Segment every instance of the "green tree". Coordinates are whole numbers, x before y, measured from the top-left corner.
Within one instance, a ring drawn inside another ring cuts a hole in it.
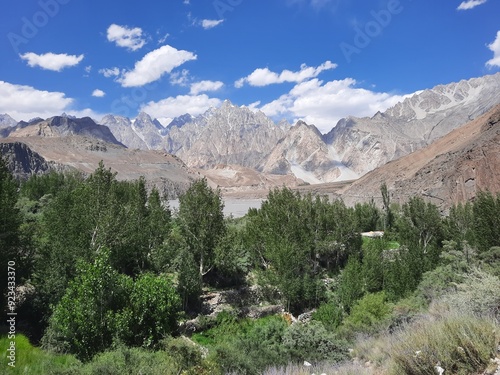
[[[0,155],[0,268],[1,266],[0,274],[2,287],[0,291],[0,312],[3,312],[6,305],[6,297],[8,274],[8,264],[15,270],[18,262],[18,254],[20,245],[19,230],[21,223],[21,217],[16,205],[18,197],[17,190],[17,184],[7,167],[5,162]]]
[[[395,218],[393,213],[391,209],[390,196],[386,183],[384,182],[381,186],[381,192],[383,204],[384,215],[383,219],[384,225],[384,231],[389,231],[391,230],[394,223]]]
[[[377,238],[369,240],[363,248],[362,273],[365,280],[364,283],[366,291],[370,293],[381,291],[384,285],[384,260],[383,258],[384,252],[387,247],[387,242],[382,238]]]
[[[479,252],[484,252],[495,246],[500,246],[500,195],[495,196],[489,192],[480,192],[477,196],[473,206],[474,220],[474,232]]]
[[[158,276],[148,273],[139,276],[139,278],[135,281],[128,297],[127,307],[118,314],[117,321],[120,323],[118,328],[120,337],[131,346],[153,347],[157,346],[161,340],[171,335],[175,330],[177,326],[177,319],[181,304],[180,298],[171,280],[163,276]]]
[[[217,278],[219,283],[223,285],[233,285],[242,284],[245,276],[250,270],[251,266],[251,262],[250,255],[245,245],[243,235],[243,230],[238,229],[234,226],[227,226],[227,230],[225,235],[221,240],[215,250],[215,257],[214,261]]]
[[[46,347],[75,354],[80,360],[89,360],[96,354],[110,347],[115,330],[117,312],[126,306],[127,294],[131,287],[131,280],[125,276],[121,276],[111,267],[109,259],[110,255],[108,249],[102,247],[94,263],[79,262],[77,278],[70,282],[65,294],[55,308],[54,312],[50,319],[49,327],[42,341]]]
[[[366,232],[370,231],[377,230],[379,221],[381,217],[380,211],[375,205],[374,199],[367,203],[356,203],[354,209],[354,214],[356,222],[357,229],[361,232]]]
[[[288,306],[297,311],[307,307],[317,306],[324,296],[321,278],[325,272],[335,271],[342,267],[351,255],[359,255],[361,244],[361,238],[357,230],[353,210],[347,208],[342,201],[329,202],[327,198],[313,197],[309,194],[303,196],[286,188],[272,190],[259,210],[250,211],[246,231],[246,237],[248,246],[261,274],[261,282],[278,288]]]
[[[355,257],[350,257],[346,266],[341,273],[339,287],[337,292],[339,301],[342,308],[348,314],[355,302],[363,296],[365,292],[364,277],[362,272],[363,268],[361,262]]]
[[[180,227],[189,249],[197,265],[199,276],[201,280],[214,268],[215,249],[225,233],[226,229],[223,212],[224,205],[221,196],[220,191],[214,190],[208,186],[206,179],[202,179],[193,183],[187,191],[179,197],[179,208],[178,219]]]

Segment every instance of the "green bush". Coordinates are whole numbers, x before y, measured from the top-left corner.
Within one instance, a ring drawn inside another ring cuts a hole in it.
[[[130,277],[123,275],[112,269],[109,263],[109,251],[103,248],[92,265],[81,261],[78,275],[70,284],[65,294],[55,309],[43,339],[43,347],[58,352],[69,352],[76,355],[80,360],[89,361],[94,355],[110,348],[114,339],[119,339],[131,346],[153,347],[175,330],[181,301],[170,279],[150,274],[143,274],[134,282]]]
[[[355,332],[368,332],[376,330],[385,322],[387,323],[392,310],[392,305],[387,302],[385,293],[383,292],[372,294],[367,294],[352,307],[350,315],[344,319],[342,330],[349,334]]]
[[[327,360],[333,362],[338,362],[348,358],[347,344],[342,340],[338,339],[333,333],[327,331],[323,325],[319,322],[312,321],[304,324],[294,324],[287,329],[283,337],[283,344],[287,351],[290,360],[297,361],[319,362]]]
[[[73,373],[75,375],[134,375],[138,374],[159,375],[170,375],[179,374],[182,368],[175,361],[169,353],[165,352],[151,352],[144,349],[120,347],[113,350],[102,353],[96,356],[92,361]]]
[[[180,311],[181,301],[173,285],[172,281],[165,277],[148,274],[142,274],[133,284],[130,292],[128,306],[118,314],[117,321],[124,324],[118,328],[121,336],[130,344],[134,346],[150,347],[154,347],[164,338],[172,334],[176,328],[178,313]]]
[[[215,361],[220,364],[225,373],[233,371],[239,374],[260,374],[264,368],[273,364],[280,365],[286,363],[287,357],[287,353],[282,344],[284,334],[287,327],[287,322],[280,317],[273,316],[254,321],[244,320],[239,326],[239,330],[235,331],[233,325],[231,329],[226,329],[228,335],[217,336],[217,344],[215,347]]]
[[[467,315],[450,315],[435,321],[422,320],[413,324],[404,331],[394,337],[389,352],[391,359],[391,374],[398,375],[408,374],[435,375],[436,373],[434,366],[439,363],[441,367],[445,370],[445,374],[453,374],[462,375],[479,373],[485,369],[491,358],[495,357],[497,348],[500,338],[498,327],[490,320]]]
[[[312,315],[313,320],[321,322],[328,331],[333,331],[342,323],[343,315],[342,311],[336,303],[332,302],[328,302],[321,305]]]

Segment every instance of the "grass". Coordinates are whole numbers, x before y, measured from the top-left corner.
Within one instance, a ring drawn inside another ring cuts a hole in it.
[[[383,250],[392,250],[399,249],[401,245],[396,241],[389,241],[384,239],[385,245],[385,249]],[[381,240],[378,238],[362,237],[362,246],[365,247],[370,243],[376,241]]]
[[[55,373],[62,373],[72,367],[77,366],[81,363],[72,355],[57,355],[44,351],[39,348],[32,346],[28,339],[23,335],[18,334],[14,340],[16,345],[15,358],[15,367],[8,366],[9,359],[7,357],[11,341],[5,336],[0,337],[0,352],[2,357],[0,373],[17,375],[18,374],[43,375]]]
[[[389,348],[390,364],[390,373],[396,375],[409,374],[436,375],[435,366],[439,364],[447,374],[465,375],[482,372],[488,366],[490,359],[495,357],[498,344],[500,343],[500,327],[490,319],[477,317],[470,315],[457,315],[452,313],[436,320],[423,319],[415,323],[395,336]]]
[[[270,367],[263,372],[263,375],[300,375],[325,374],[348,375],[367,375],[372,374],[371,370],[358,364],[351,363],[339,364],[322,363],[310,366],[304,366],[304,364],[288,364],[287,366],[279,367]]]

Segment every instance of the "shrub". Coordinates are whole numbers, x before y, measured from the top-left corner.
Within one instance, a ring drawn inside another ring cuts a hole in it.
[[[386,296],[384,292],[380,292],[373,294],[367,294],[352,307],[350,315],[343,321],[343,329],[348,334],[362,331],[366,332],[375,330],[379,328],[383,322],[388,322],[388,319],[392,310],[392,305],[386,302]]]
[[[497,326],[490,320],[469,315],[456,315],[451,314],[435,321],[423,320],[416,322],[393,338],[389,351],[391,359],[391,373],[395,375],[409,374],[430,375],[436,375],[435,367],[438,363],[448,374],[467,374],[478,373],[486,368],[491,358],[495,356],[498,343],[500,338]]]
[[[181,368],[167,352],[151,352],[144,349],[120,347],[119,348],[99,354],[90,362],[85,365],[79,371],[72,374],[77,375],[133,375],[137,374],[160,375],[170,375],[179,374]]]
[[[493,317],[500,321],[500,278],[497,277],[480,270],[476,269],[470,274],[465,276],[463,283],[457,286],[457,292],[447,295],[442,300],[453,309],[465,313],[474,314],[480,316],[486,316]]]
[[[327,331],[323,325],[319,322],[312,321],[304,324],[294,324],[288,328],[283,337],[283,344],[287,351],[290,360],[299,361],[318,362],[328,360],[334,362],[338,362],[347,359],[348,356],[347,345],[344,341],[339,339],[332,333]]]
[[[286,363],[287,359],[287,354],[285,349],[282,344],[283,336],[288,325],[286,321],[280,317],[274,316],[252,321],[245,320],[240,324],[239,331],[225,336],[218,344],[215,349],[216,355],[215,361],[219,363],[225,372],[229,372],[234,371],[239,374],[259,374],[268,366],[275,364],[280,365]],[[234,327],[230,330],[226,331],[230,332]]]
[[[312,315],[313,320],[321,322],[328,331],[334,331],[342,322],[343,317],[342,310],[338,306],[338,305],[332,302],[330,302],[321,305]]]

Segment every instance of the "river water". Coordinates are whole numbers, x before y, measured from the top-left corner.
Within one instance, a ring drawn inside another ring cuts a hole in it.
[[[264,199],[243,199],[227,198],[223,198],[224,203],[225,205],[224,210],[224,214],[228,217],[232,215],[234,218],[238,218],[242,217],[247,213],[250,208],[260,208],[260,207]],[[179,207],[179,200],[169,200],[169,205],[171,210],[175,212]]]

